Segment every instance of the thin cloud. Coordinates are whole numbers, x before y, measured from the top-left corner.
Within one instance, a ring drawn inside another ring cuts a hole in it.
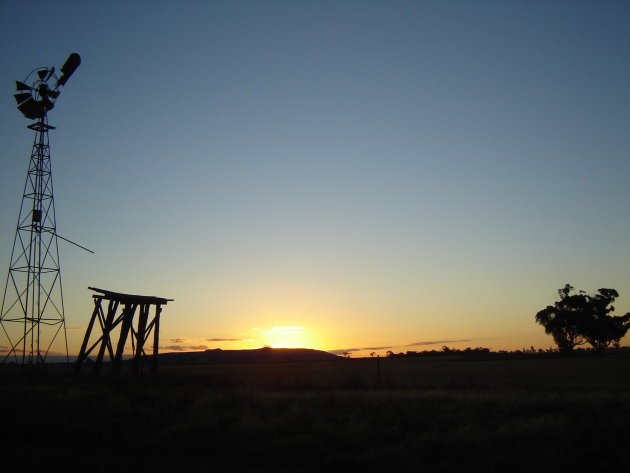
[[[187,351],[184,347],[176,345],[172,345],[170,346],[159,346],[160,350],[181,351]]]
[[[364,350],[363,348],[349,348],[347,349],[327,350],[327,352],[332,354],[339,355],[347,353],[356,352]]]
[[[189,340],[186,338],[173,338],[169,339],[170,342],[178,344],[179,343],[184,343]]]
[[[207,350],[209,349],[208,346],[204,345],[198,345],[196,346],[189,346],[188,348],[194,351],[201,350]]]
[[[205,339],[206,341],[211,342],[233,342],[242,341],[241,339],[229,338],[208,338],[210,339]]]
[[[67,353],[63,352],[50,351],[45,355],[48,357],[65,357]]]
[[[387,349],[392,348],[392,346],[384,346],[380,347],[373,347],[353,348],[341,349],[331,350],[327,350],[328,353],[336,354],[337,355],[347,353],[363,351],[369,350],[373,351]]]
[[[168,350],[181,352],[194,351],[201,351],[208,350],[208,347],[205,345],[171,345],[169,346],[163,346],[159,348],[162,350]]]
[[[393,348],[391,347],[365,347],[363,348],[345,348],[337,350],[325,350],[329,352],[327,353],[332,353],[336,355],[338,355],[342,353],[369,350],[375,351],[376,350],[386,350],[389,348]]]
[[[421,346],[432,345],[450,343],[468,342],[473,341],[470,339],[464,339],[460,340],[450,340],[428,341],[420,341],[405,345],[403,345],[407,347],[416,346]]]
[[[377,347],[352,348],[331,350],[327,350],[327,352],[337,355],[341,355],[346,353],[350,353],[364,351],[372,351],[392,349],[395,346],[381,346]],[[407,347],[418,346],[426,346],[442,344],[450,343],[469,342],[473,340],[467,339],[463,339],[461,340],[445,340],[425,341],[421,341],[409,344],[403,346]]]
[[[0,346],[0,353],[8,353],[6,354],[13,352],[16,356],[21,357],[23,353],[21,349],[17,349],[13,350],[10,347],[6,346]],[[46,358],[51,357],[65,357],[68,355],[64,352],[50,351],[48,351],[45,355]],[[44,355],[42,352],[42,356]]]

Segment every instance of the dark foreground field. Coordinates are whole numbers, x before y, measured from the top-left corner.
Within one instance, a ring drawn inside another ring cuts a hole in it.
[[[45,375],[16,375],[9,366],[0,366],[0,424],[2,428],[0,467],[2,471],[49,471],[53,465],[65,467],[65,471],[323,471],[478,471],[489,472],[626,471],[630,423],[630,357],[621,353],[601,356],[515,360],[473,361],[454,358],[382,360],[379,379],[375,360],[351,360],[257,364],[226,364],[164,367],[158,379],[108,381],[85,376],[78,380],[54,367]]]

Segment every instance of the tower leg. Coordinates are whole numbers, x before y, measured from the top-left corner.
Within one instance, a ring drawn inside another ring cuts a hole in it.
[[[111,301],[108,305],[108,311],[103,324],[103,333],[97,357],[93,369],[93,374],[95,375],[99,374],[101,369],[105,350],[108,349],[111,358],[111,343],[110,334],[114,327],[114,318],[119,304],[115,301]]]
[[[101,307],[102,298],[94,298],[95,307],[88,325],[80,351],[79,355],[75,363],[75,372],[79,372],[81,365],[88,355],[86,353],[87,345],[89,341],[94,324],[95,320],[102,310]]]
[[[146,328],[149,314],[150,306],[149,304],[142,304],[140,307],[140,311],[137,331],[136,336],[136,344],[132,370],[132,375],[137,375],[141,365],[145,339]]]
[[[152,360],[151,364],[153,373],[155,375],[157,374],[158,366],[159,336],[160,321],[160,317],[162,310],[161,305],[157,305],[155,312],[153,339],[153,347]]]
[[[138,304],[130,303],[126,303],[123,310],[123,317],[121,330],[116,352],[112,365],[112,374],[117,375],[119,372],[125,345],[130,329],[132,328],[133,318]]]

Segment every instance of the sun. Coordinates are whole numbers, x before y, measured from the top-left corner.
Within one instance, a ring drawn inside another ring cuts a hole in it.
[[[304,328],[300,326],[277,326],[270,329],[262,329],[264,343],[274,348],[303,348],[308,347],[309,343],[308,336]]]

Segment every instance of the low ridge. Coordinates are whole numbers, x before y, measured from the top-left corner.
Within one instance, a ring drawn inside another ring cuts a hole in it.
[[[264,348],[245,350],[231,350],[213,349],[197,352],[180,352],[160,353],[159,358],[160,364],[193,364],[216,363],[245,362],[269,362],[292,361],[311,361],[341,359],[340,357],[324,351],[304,348],[280,348],[262,347]]]

